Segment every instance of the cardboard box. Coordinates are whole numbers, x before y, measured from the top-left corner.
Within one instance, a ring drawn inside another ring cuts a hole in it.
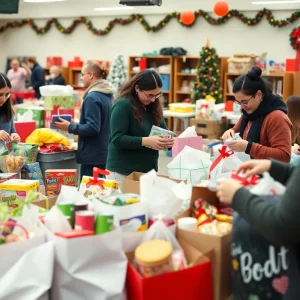
[[[134,172],[132,173],[126,177],[125,181],[124,179],[123,191],[124,195],[126,193],[140,194],[140,177],[146,173],[136,172]],[[182,180],[178,180],[170,178],[167,176],[159,175],[159,177],[167,178],[174,181],[178,183],[182,182]],[[184,182],[186,182],[185,180]]]
[[[214,300],[224,300],[230,297],[232,293],[231,270],[231,233],[222,237],[204,234],[196,232],[191,232],[183,230],[178,230],[177,234],[178,238],[185,241],[203,253],[207,252],[211,249],[214,249],[212,256],[213,289]],[[215,206],[218,202],[215,192],[210,192],[207,188],[201,187],[193,187],[191,201],[191,207],[177,218],[177,220],[182,217],[191,216],[194,203],[194,201],[201,198]]]
[[[170,299],[203,300],[212,300],[212,294],[211,263],[207,256],[206,256],[190,245],[182,240],[178,240],[183,249],[187,260],[192,266],[186,269],[179,271],[167,273],[147,278],[142,277],[133,267],[132,264],[134,257],[134,253],[128,253],[127,256],[129,261],[127,270],[126,283],[127,294],[128,300],[166,300]]]
[[[219,121],[204,120],[200,119],[191,119],[190,122],[190,126],[195,126],[197,134],[211,139],[220,139],[223,133],[227,130],[228,122],[226,118],[223,119]]]
[[[54,170],[46,170],[45,173],[45,179],[46,195],[49,196],[55,196],[59,195],[61,188],[62,185],[73,186],[77,186],[77,170],[75,169],[63,169],[59,170],[58,169]]]
[[[49,210],[56,204],[57,198],[58,197],[48,197],[48,203],[49,207],[48,205]],[[47,209],[47,201],[45,200],[37,200],[34,204],[42,208]]]

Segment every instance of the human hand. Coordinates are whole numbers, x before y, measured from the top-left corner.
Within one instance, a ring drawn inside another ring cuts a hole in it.
[[[173,138],[168,138],[166,139],[167,141],[165,145],[166,149],[167,147],[168,149],[173,147],[175,142],[175,139]]]
[[[2,130],[0,132],[0,140],[6,142],[11,142],[11,138],[10,136],[6,131]]]
[[[230,130],[225,131],[221,138],[223,141],[223,142],[228,139],[233,138],[235,134],[235,131],[232,129],[228,129]]]
[[[245,152],[247,148],[248,142],[249,141],[243,140],[235,140],[233,141],[232,141],[228,143],[227,144],[228,148],[229,148],[234,151],[239,152]]]
[[[232,179],[220,179],[217,183],[217,196],[221,202],[231,205],[232,203],[233,198],[235,194],[239,189],[243,187],[239,181]]]
[[[19,140],[21,140],[19,135],[16,133],[12,133],[11,136],[11,142],[17,142],[17,143],[21,141]]]
[[[249,161],[244,163],[240,165],[236,171],[237,174],[241,173],[247,178],[254,175],[259,174],[261,174],[265,172],[269,172],[271,167],[271,161],[269,160],[251,160]]]
[[[59,129],[63,131],[68,131],[68,130],[70,123],[70,122],[64,119],[60,118],[59,119],[60,122],[55,122],[55,128]]]
[[[33,87],[31,85],[30,88],[29,86],[27,90],[30,92],[34,91],[33,90]]]
[[[300,146],[298,144],[294,144],[292,147],[292,153],[296,155],[300,155],[300,151],[298,150],[300,150]]]
[[[161,150],[165,147],[167,147],[168,143],[169,141],[170,143],[170,139],[162,138],[159,136],[153,136],[149,137],[146,137],[142,139],[142,145],[145,146],[149,147],[155,150]]]

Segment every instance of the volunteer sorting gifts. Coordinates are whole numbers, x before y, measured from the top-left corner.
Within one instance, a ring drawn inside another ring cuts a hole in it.
[[[107,169],[112,173],[106,178],[115,179],[121,181],[121,185],[126,176],[135,171],[145,173],[158,168],[158,150],[162,150],[164,147],[171,148],[174,143],[174,139],[161,138],[160,136],[149,136],[152,126],[155,125],[167,129],[163,116],[162,106],[159,99],[162,95],[162,80],[159,74],[153,69],[148,69],[142,71],[136,75],[123,86],[112,109],[111,114],[110,127],[111,137],[109,145],[107,164]]]
[[[0,73],[0,141],[7,142],[17,142],[21,141],[19,136],[16,132],[13,119],[13,111],[11,103],[11,83],[7,77],[2,73]]]
[[[233,128],[226,131],[222,137],[223,141],[232,138],[236,133],[240,133],[242,139],[238,140],[234,140],[228,143],[229,148],[237,152],[245,152],[255,159],[262,159],[273,158],[285,162],[289,162],[291,157],[291,131],[292,125],[287,115],[287,107],[279,95],[273,94],[266,81],[261,76],[262,72],[259,67],[254,67],[248,73],[237,78],[234,84],[233,89],[235,100],[241,107],[242,111],[242,115],[238,122]]]
[[[300,166],[294,167],[277,161],[263,160],[251,160],[241,165],[237,171],[244,173],[246,177],[266,172],[270,172],[270,174],[273,178],[286,186],[286,190],[279,204],[277,205],[271,202],[267,202],[259,196],[252,194],[237,181],[232,179],[221,179],[218,184],[217,195],[222,203],[232,204],[233,209],[237,211],[243,218],[251,224],[256,231],[277,244],[289,246],[288,285],[284,298],[285,300],[298,300],[300,293],[300,219],[300,203],[299,199],[300,189],[299,182],[300,170]]]

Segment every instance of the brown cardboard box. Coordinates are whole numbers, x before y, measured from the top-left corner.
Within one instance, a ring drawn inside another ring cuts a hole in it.
[[[226,235],[221,237],[194,232],[191,232],[183,230],[178,230],[177,235],[179,239],[183,239],[188,243],[196,248],[203,253],[207,252],[210,249],[214,249],[212,256],[213,280],[214,300],[224,300],[230,297],[232,293],[231,272],[231,256],[230,252],[231,246],[231,234]],[[216,194],[203,187],[193,187],[191,201],[191,208],[179,216],[177,220],[182,217],[191,216],[192,212],[192,208],[195,200],[201,198],[214,205],[216,205],[218,201]]]
[[[140,177],[146,173],[136,172],[134,172],[129,175],[128,175],[124,181],[123,189],[123,193],[129,193],[140,194]],[[182,180],[171,179],[172,178],[166,177],[168,176],[159,175],[159,177],[168,178],[174,181],[178,183],[180,183]]]
[[[210,138],[219,139],[222,135],[227,129],[227,127],[228,123],[226,118],[219,121],[204,120],[198,119],[191,119],[190,122],[190,126],[195,126],[197,134],[205,137]]]
[[[49,210],[54,206],[57,200],[57,197],[48,197]],[[38,206],[46,209],[47,208],[46,201],[47,200],[40,200],[33,203]]]

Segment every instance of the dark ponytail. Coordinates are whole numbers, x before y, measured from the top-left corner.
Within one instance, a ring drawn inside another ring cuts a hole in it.
[[[259,89],[265,97],[271,93],[270,84],[265,80],[261,77],[262,71],[259,67],[255,66],[246,74],[239,76],[234,83],[233,88],[233,93],[236,93],[241,92],[246,95],[251,96],[255,95]]]

